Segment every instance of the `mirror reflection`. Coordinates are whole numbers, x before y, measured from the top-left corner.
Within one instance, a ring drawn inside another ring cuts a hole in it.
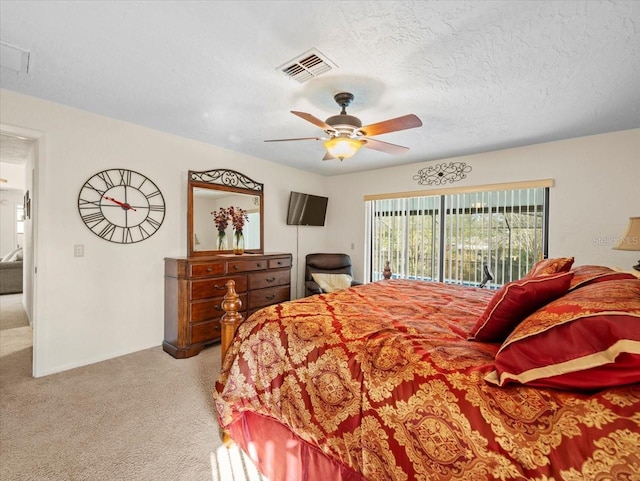
[[[236,255],[249,254],[258,254],[263,252],[263,227],[264,214],[263,185],[236,171],[228,169],[216,169],[205,171],[188,171],[188,209],[187,216],[188,256],[207,256],[230,252]],[[236,235],[240,229],[242,236]],[[218,233],[224,231],[224,236]]]
[[[242,230],[244,238],[244,249],[249,250],[259,250],[261,247],[260,243],[261,239],[260,196],[255,195],[216,190],[209,188],[193,187],[193,236],[192,243],[194,252],[232,250],[234,230],[231,221],[226,227],[224,236],[220,236],[215,222],[215,216],[220,208],[226,209],[230,207],[239,208],[245,211],[247,216]]]

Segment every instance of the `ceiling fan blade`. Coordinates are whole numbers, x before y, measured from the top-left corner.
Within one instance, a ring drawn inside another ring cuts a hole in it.
[[[386,133],[419,127],[423,125],[421,121],[415,114],[409,114],[407,115],[364,126],[357,130],[362,133],[362,134],[369,137]]]
[[[308,113],[296,111],[290,111],[295,115],[303,119],[308,121],[326,131],[335,131],[335,129],[325,122],[312,115]]]
[[[363,146],[370,149],[375,150],[394,155],[398,155],[407,152],[410,148],[402,146],[385,142],[378,140],[367,138]]]
[[[326,140],[326,139],[318,137],[308,137],[304,138],[296,138],[280,139],[276,139],[264,140],[264,142],[276,142],[289,141],[310,140]]]

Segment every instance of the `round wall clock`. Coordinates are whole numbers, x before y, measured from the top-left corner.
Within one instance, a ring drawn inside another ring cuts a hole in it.
[[[78,209],[83,222],[96,235],[110,242],[125,244],[135,243],[146,239],[155,233],[160,227],[164,219],[165,211],[165,205],[163,196],[156,184],[140,173],[126,169],[110,169],[97,173],[88,179],[81,189],[78,198]]]

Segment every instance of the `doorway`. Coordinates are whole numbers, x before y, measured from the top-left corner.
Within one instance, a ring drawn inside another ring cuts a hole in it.
[[[32,375],[37,376],[37,284],[36,279],[37,267],[37,232],[38,168],[41,154],[44,150],[44,133],[2,124],[0,128],[0,178],[7,181],[0,182],[0,200],[4,212],[12,212],[10,221],[2,223],[2,250],[12,247],[20,252],[22,259],[22,292],[7,292],[3,297],[0,307],[11,315],[7,325],[11,326],[16,322],[22,325],[3,330],[6,338],[8,332],[17,333],[16,329],[24,329],[20,337],[19,344],[25,343],[24,335],[28,330],[31,335],[29,341],[33,347],[33,354],[30,362]],[[28,326],[23,326],[25,316]]]

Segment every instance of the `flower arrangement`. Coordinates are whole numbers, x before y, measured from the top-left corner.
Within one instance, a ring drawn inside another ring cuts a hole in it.
[[[228,225],[229,219],[229,213],[227,208],[220,207],[217,211],[210,212],[214,217],[214,223],[219,233],[225,231]]]
[[[229,207],[228,210],[229,216],[234,228],[236,234],[242,234],[244,223],[248,221],[248,216],[247,211],[241,208],[237,207]]]
[[[214,217],[214,223],[218,231],[218,250],[226,250],[226,232],[229,222],[231,222],[235,232],[234,249],[234,253],[241,254],[244,252],[244,244],[243,229],[245,222],[249,221],[247,211],[241,208],[232,206],[225,208],[221,207],[216,211],[210,212]]]

